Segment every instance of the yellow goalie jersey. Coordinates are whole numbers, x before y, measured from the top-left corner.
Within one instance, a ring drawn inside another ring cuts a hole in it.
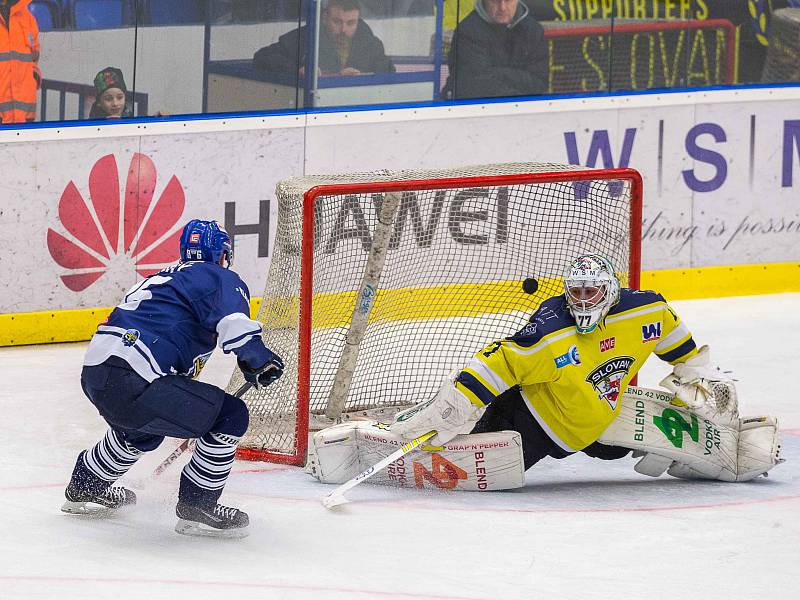
[[[483,406],[511,387],[518,386],[533,416],[549,436],[566,452],[576,452],[596,441],[619,412],[618,397],[652,353],[670,364],[682,363],[698,352],[690,332],[659,293],[622,288],[619,301],[596,330],[580,335],[563,295],[550,298],[543,303],[523,329],[513,336],[493,343],[478,352],[457,377],[456,386],[476,405]]]

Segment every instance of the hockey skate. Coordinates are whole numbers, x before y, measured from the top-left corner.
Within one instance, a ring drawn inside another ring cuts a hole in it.
[[[62,505],[61,510],[66,513],[97,516],[102,517],[119,508],[136,504],[136,496],[134,492],[121,486],[112,486],[110,482],[101,479],[87,468],[84,459],[87,451],[83,451],[79,455],[69,483],[65,491],[66,502]]]
[[[248,536],[249,516],[238,509],[217,504],[212,508],[205,508],[184,502],[178,502],[176,509],[176,514],[179,520],[174,530],[179,534],[214,537],[241,538]]]
[[[65,491],[66,502],[62,505],[61,510],[66,513],[96,516],[104,516],[122,507],[136,504],[136,496],[134,492],[121,486],[110,486],[101,494],[96,494],[78,487],[72,480]]]

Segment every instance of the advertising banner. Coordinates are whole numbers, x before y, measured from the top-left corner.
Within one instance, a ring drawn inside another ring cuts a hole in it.
[[[235,238],[235,267],[256,296],[262,294],[268,259],[268,247],[275,230],[274,189],[279,180],[303,170],[303,132],[301,128],[278,128],[239,132],[0,144],[2,195],[0,251],[0,313],[113,306],[137,280],[177,261],[180,228],[192,218],[216,219],[225,225]]]
[[[112,306],[135,281],[178,259],[179,228],[191,218],[212,218],[222,222],[235,239],[235,267],[256,297],[263,293],[277,216],[275,184],[293,175],[390,169],[447,168],[488,163],[537,161],[638,169],[644,177],[643,270],[800,261],[800,89],[731,91],[524,102],[317,114],[287,124],[278,117],[259,118],[253,129],[219,132],[177,133],[181,122],[162,123],[163,134],[68,138],[0,143],[0,283],[0,314]]]
[[[366,113],[360,122],[344,125],[339,122],[309,127],[306,161],[308,171],[342,172],[383,168],[442,168],[473,164],[525,161],[567,163],[602,168],[631,167],[641,171],[644,181],[643,266],[645,270],[796,261],[800,256],[800,103],[796,99],[729,102],[731,92],[708,93],[706,102],[681,102],[676,93],[671,104],[655,104],[652,96],[619,97],[615,107],[586,110],[579,100],[556,102],[539,102],[539,111],[526,113],[513,103],[472,107],[472,116],[409,120],[402,123],[373,120]],[[341,143],[355,138],[358,143]]]

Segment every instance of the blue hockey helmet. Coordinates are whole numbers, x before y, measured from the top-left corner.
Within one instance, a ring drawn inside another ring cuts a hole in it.
[[[183,229],[180,240],[180,255],[182,261],[200,261],[218,263],[225,256],[225,267],[229,268],[233,262],[233,247],[231,237],[216,221],[207,221],[193,218]]]

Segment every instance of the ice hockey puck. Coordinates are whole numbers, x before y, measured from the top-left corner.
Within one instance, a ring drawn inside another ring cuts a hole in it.
[[[538,289],[538,281],[534,278],[530,277],[525,279],[522,283],[522,287],[524,292],[528,294],[534,294]]]

